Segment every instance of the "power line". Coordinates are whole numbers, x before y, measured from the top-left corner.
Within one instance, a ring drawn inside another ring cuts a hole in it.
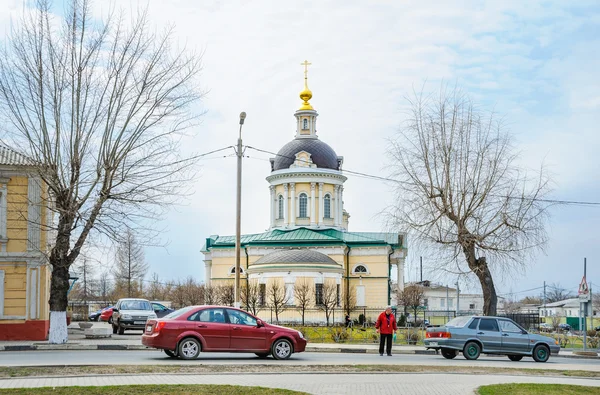
[[[496,197],[510,199],[518,199],[535,201],[554,204],[567,205],[596,206],[600,206],[600,202],[581,201],[557,199],[530,198],[514,196],[491,195]],[[350,174],[370,179],[396,183],[407,183],[399,180],[351,170],[343,169],[340,172]],[[245,147],[260,152],[301,162],[312,164],[312,162],[305,160],[285,155],[283,155],[266,150],[250,146]],[[418,184],[410,183],[409,184],[417,186]]]

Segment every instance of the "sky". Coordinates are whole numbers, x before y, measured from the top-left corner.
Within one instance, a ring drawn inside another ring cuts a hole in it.
[[[554,177],[553,199],[600,202],[600,128],[600,4],[596,1],[325,1],[282,2],[266,1],[113,0],[95,2],[95,12],[101,15],[111,4],[125,13],[147,4],[150,22],[159,29],[174,25],[176,43],[203,54],[203,72],[198,78],[206,94],[200,106],[206,113],[186,144],[189,152],[208,152],[236,144],[239,112],[248,113],[243,130],[243,144],[275,153],[295,135],[294,111],[301,105],[297,94],[303,89],[303,60],[309,60],[309,86],[313,93],[312,105],[318,112],[318,136],[344,158],[344,169],[376,175],[388,176],[387,141],[397,133],[407,105],[405,98],[424,85],[434,92],[442,82],[460,85],[482,107],[502,115],[514,136],[514,144],[521,153],[521,167],[535,169],[545,162]],[[172,210],[160,225],[165,246],[145,249],[152,271],[165,280],[192,276],[204,281],[204,266],[200,249],[209,235],[233,235],[235,228],[236,159],[231,149],[204,158],[190,198]],[[539,293],[544,281],[554,283],[575,292],[583,274],[583,258],[587,257],[589,282],[600,284],[600,205],[559,205],[552,208],[548,227],[550,239],[546,250],[524,264],[524,270],[495,280],[500,295],[517,298]],[[351,214],[349,231],[386,231],[382,211],[394,202],[390,184],[349,174],[344,191],[345,209]],[[269,225],[269,155],[247,148],[243,164],[242,233],[264,232]],[[0,0],[0,29],[3,35],[10,22],[23,6],[23,0]],[[412,249],[408,238],[407,281],[418,279],[419,251]],[[424,255],[424,277],[452,284],[457,278],[441,276]],[[464,288],[478,291],[473,279],[462,278]]]

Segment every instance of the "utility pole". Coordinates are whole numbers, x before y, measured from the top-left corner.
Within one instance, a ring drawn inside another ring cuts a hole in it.
[[[457,298],[456,305],[456,313],[457,317],[460,309],[459,308],[460,305],[459,303],[460,293],[459,282],[457,279],[456,286],[456,294]]]
[[[234,307],[239,308],[240,306],[240,261],[241,239],[241,192],[242,162],[243,154],[241,133],[243,124],[246,117],[246,113],[241,111],[239,119],[239,132],[237,144],[237,149],[236,153],[237,157],[237,185],[236,208],[236,231],[235,254],[235,272],[234,295]]]
[[[422,256],[420,256],[420,280],[422,286],[423,278],[423,265]]]
[[[544,281],[543,290],[543,315],[545,318],[547,314],[546,311],[546,281]]]
[[[583,302],[579,307],[583,306],[583,314],[582,312],[583,318],[583,350],[586,351],[587,349],[587,307],[589,302]],[[587,258],[584,257],[584,281],[588,281],[586,279]],[[589,295],[589,290],[588,293]]]
[[[447,315],[447,319],[449,319],[449,309],[450,311],[449,304],[449,288],[447,284],[446,286],[446,303]]]

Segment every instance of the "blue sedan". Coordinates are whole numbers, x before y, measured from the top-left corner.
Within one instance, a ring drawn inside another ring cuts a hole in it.
[[[426,332],[425,347],[429,349],[441,350],[442,355],[448,359],[454,359],[460,351],[467,360],[476,360],[482,354],[507,355],[510,360],[519,361],[525,356],[532,357],[537,362],[546,362],[552,354],[558,354],[560,348],[557,341],[552,338],[530,333],[510,319],[502,317],[478,316],[462,316],[449,321],[445,326],[434,328],[428,328]]]

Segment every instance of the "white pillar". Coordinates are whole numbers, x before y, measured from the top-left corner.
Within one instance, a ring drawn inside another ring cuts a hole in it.
[[[397,285],[400,291],[404,290],[404,259],[398,258],[396,266],[397,266]],[[449,306],[445,307],[448,308],[448,307]]]
[[[276,199],[275,190],[275,186],[270,185],[270,207],[271,209],[270,214],[271,222],[270,220],[271,226],[272,229],[275,225],[275,219],[276,217],[275,212],[277,204]]]
[[[338,189],[338,209],[339,223],[343,228],[343,186],[340,185]]]
[[[211,284],[211,276],[212,260],[205,260],[205,284],[208,286],[212,285]]]
[[[332,206],[333,204],[332,211],[332,215],[334,219],[334,226],[338,226],[340,224],[338,212],[339,212],[338,205],[339,207],[339,187],[338,185],[334,185],[334,192],[332,200]]]
[[[289,223],[288,203],[288,185],[287,183],[282,185],[284,185],[284,226],[287,227]]]
[[[297,225],[296,224],[296,202],[295,183],[290,183],[290,188],[291,198],[290,205],[291,203],[290,214],[290,224],[293,226]]]
[[[319,204],[319,214],[318,225],[320,228],[323,224],[324,212],[324,200],[323,189],[324,183],[319,183],[319,190],[318,194]]]
[[[315,193],[316,183],[312,182],[311,185],[311,194],[310,223],[311,227],[316,225],[316,212],[315,214],[316,208]]]

